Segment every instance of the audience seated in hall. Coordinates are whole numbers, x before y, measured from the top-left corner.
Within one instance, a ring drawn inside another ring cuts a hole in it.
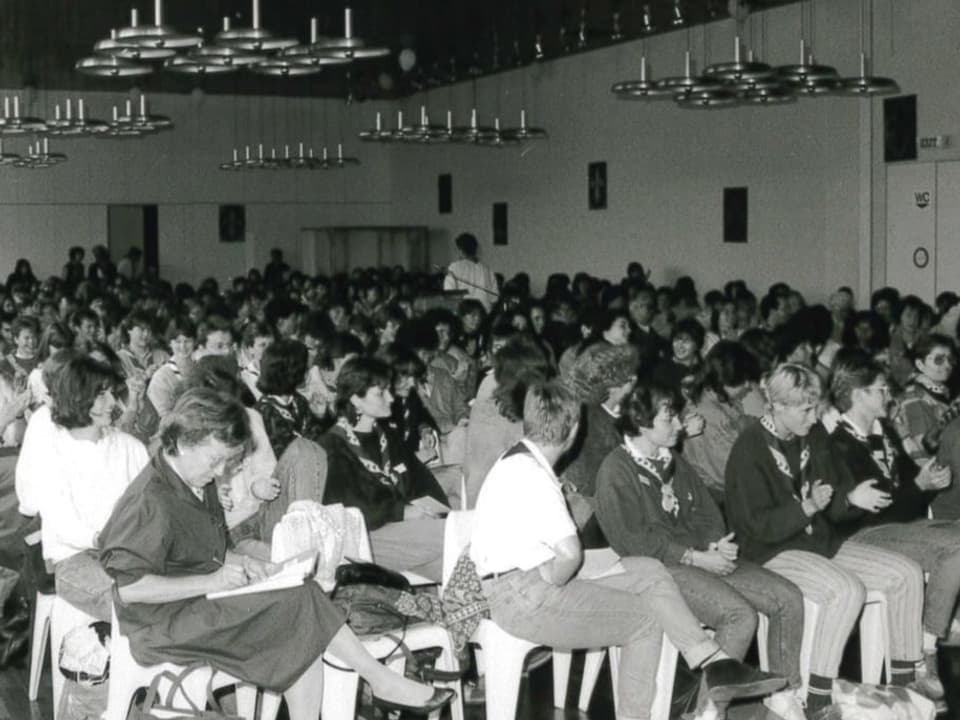
[[[226,283],[172,284],[147,267],[141,274],[118,272],[106,247],[72,249],[62,273],[44,280],[24,258],[0,288],[0,453],[14,455],[21,512],[42,519],[42,547],[64,599],[108,618],[110,581],[95,561],[106,520],[155,449],[152,474],[191,484],[174,469],[177,448],[163,439],[181,398],[210,391],[243,417],[242,443],[193,494],[219,516],[234,548],[252,558],[269,559],[271,532],[295,500],[349,504],[363,512],[378,563],[440,579],[443,522],[423,499],[477,509],[482,515],[474,550],[484,582],[495,620],[513,633],[562,648],[585,640],[650,648],[658,594],[715,630],[718,646],[742,659],[759,611],[770,619],[769,657],[790,686],[769,704],[791,720],[803,701],[811,718],[826,704],[847,639],[868,590],[886,594],[893,681],[937,698],[936,655],[960,646],[960,623],[955,618],[960,568],[955,532],[942,523],[960,518],[960,378],[956,363],[957,297],[919,298],[882,287],[860,308],[849,287],[837,288],[821,306],[783,282],[737,280],[702,293],[691,276],[669,280],[633,262],[621,278],[597,278],[587,272],[553,273],[542,290],[524,271],[497,280],[479,258],[475,237],[457,238],[463,255],[445,275],[375,267],[313,278],[293,269],[275,252],[266,273],[255,269]],[[612,543],[630,574],[642,567],[647,581],[615,590],[630,597],[634,635],[579,635],[559,621],[575,552],[576,532],[587,548]],[[514,500],[515,519],[505,525],[501,501],[484,502],[504,489],[508,468],[533,461],[553,515],[537,525],[540,509]],[[519,543],[496,562],[490,561],[515,524],[563,534],[545,581]],[[807,698],[798,696],[797,597],[819,604]],[[640,718],[647,713],[652,667],[626,658],[620,674],[636,682],[619,697]],[[551,599],[541,612],[510,616],[500,602],[519,579]],[[703,661],[701,630],[670,618],[664,628],[690,662]],[[571,418],[562,437],[536,435],[546,415],[524,419],[530,397]],[[249,677],[293,689],[337,627],[335,621],[283,678]],[[121,585],[139,582],[120,559],[136,549],[123,531],[104,560]],[[446,284],[467,291],[453,310],[430,305]],[[426,701],[418,687],[405,694],[383,690],[386,698]],[[661,410],[683,415],[659,435]],[[0,635],[0,663],[7,654],[13,631]],[[0,593],[6,590],[15,567],[0,574]],[[28,582],[16,587],[29,604],[34,596]],[[487,535],[492,522],[505,532],[494,542]],[[160,576],[151,568],[137,568],[137,578]],[[226,577],[204,564],[199,576]],[[179,449],[191,458],[193,435]],[[127,496],[124,513],[141,504]],[[197,600],[179,593],[173,604]]]

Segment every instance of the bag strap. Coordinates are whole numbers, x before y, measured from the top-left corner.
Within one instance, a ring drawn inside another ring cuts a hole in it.
[[[398,611],[398,615],[403,616],[403,623],[401,627],[401,634],[399,638],[391,633],[385,633],[381,635],[397,643],[383,659],[383,661],[387,661],[391,659],[398,650],[403,653],[407,661],[413,664],[415,669],[419,669],[419,663],[404,641],[409,618]],[[336,670],[343,672],[357,672],[352,668],[340,666],[328,660],[324,654],[323,659],[324,664]]]
[[[216,712],[222,715],[223,711],[213,692],[213,678],[217,671],[206,663],[198,661],[184,668],[179,674],[166,670],[156,675],[149,688],[143,705],[144,709],[148,711],[156,705],[161,681],[170,680],[171,686],[166,695],[166,699],[161,708],[167,710],[183,713],[189,713],[198,718],[203,717],[205,710],[197,705],[185,690],[183,686],[186,679],[193,673],[202,669],[210,668],[211,673],[206,686],[206,702]],[[176,707],[178,692],[187,703],[189,710]]]

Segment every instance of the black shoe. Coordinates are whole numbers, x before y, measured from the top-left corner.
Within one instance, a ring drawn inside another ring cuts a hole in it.
[[[390,701],[373,696],[372,701],[374,706],[378,707],[386,711],[397,711],[420,715],[427,715],[450,704],[456,695],[454,690],[446,688],[435,688],[433,694],[425,704],[413,706]]]
[[[463,676],[466,670],[443,670],[432,667],[421,667],[416,674],[421,681],[429,684],[435,682],[445,683],[460,680]]]
[[[24,632],[6,640],[0,651],[0,668],[4,668],[13,665],[17,665],[26,655],[25,651],[28,646],[29,640],[29,633]]]
[[[736,660],[728,658],[711,662],[703,668],[705,686],[709,698],[716,702],[727,702],[739,698],[766,696],[785,687],[787,683],[786,679],[777,675],[756,670]]]

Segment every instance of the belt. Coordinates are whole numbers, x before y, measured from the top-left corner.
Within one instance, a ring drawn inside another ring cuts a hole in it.
[[[489,573],[485,575],[480,577],[480,581],[494,579],[498,579],[505,576],[518,571],[517,567],[508,570],[497,572]]]
[[[67,679],[76,682],[91,686],[99,685],[105,682],[109,679],[109,664],[102,675],[94,675],[81,671],[76,671],[68,670],[62,667],[59,668],[61,674]]]

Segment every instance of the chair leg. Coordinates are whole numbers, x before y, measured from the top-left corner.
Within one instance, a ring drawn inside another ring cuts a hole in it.
[[[572,651],[553,650],[552,655],[553,692],[554,708],[561,709],[565,707],[572,657]]]
[[[275,720],[279,712],[280,703],[282,698],[279,694],[267,691],[263,691],[260,696],[260,707],[259,720]]]
[[[656,677],[656,693],[651,710],[651,720],[669,720],[672,701],[673,689],[679,652],[664,634],[662,641],[661,654]]]
[[[321,716],[325,720],[354,720],[355,716],[357,694],[359,683],[359,674],[352,672],[344,672],[325,665],[323,676],[323,696]]]
[[[239,684],[235,686],[235,690],[237,709],[237,714],[245,720],[257,720],[256,706],[258,692],[256,686],[245,684]]]
[[[40,679],[42,675],[44,657],[49,641],[51,616],[50,609],[50,598],[37,593],[34,608],[34,616],[32,629],[30,670],[28,692],[28,697],[31,702],[35,702],[38,697]]]
[[[881,675],[886,665],[887,682],[890,682],[887,622],[887,604],[884,597],[874,602],[868,602],[864,607],[860,623],[861,681],[867,684],[878,684],[881,679]]]
[[[442,647],[442,652],[436,662],[436,667],[441,670],[452,671],[460,670],[459,662],[454,649],[452,639],[447,635],[447,643]],[[463,690],[461,681],[458,680],[447,683],[443,683],[443,685],[452,689],[456,692],[456,696],[452,702],[450,707],[452,720],[464,720]]]
[[[586,652],[580,690],[578,698],[578,709],[583,712],[587,712],[589,707],[590,701],[606,655],[606,651],[602,650],[592,650]]]
[[[510,646],[510,642],[500,643],[490,639],[485,644],[486,650],[491,658],[496,658],[496,662],[487,664],[485,679],[486,714],[487,720],[515,720],[522,669],[526,652]]]

